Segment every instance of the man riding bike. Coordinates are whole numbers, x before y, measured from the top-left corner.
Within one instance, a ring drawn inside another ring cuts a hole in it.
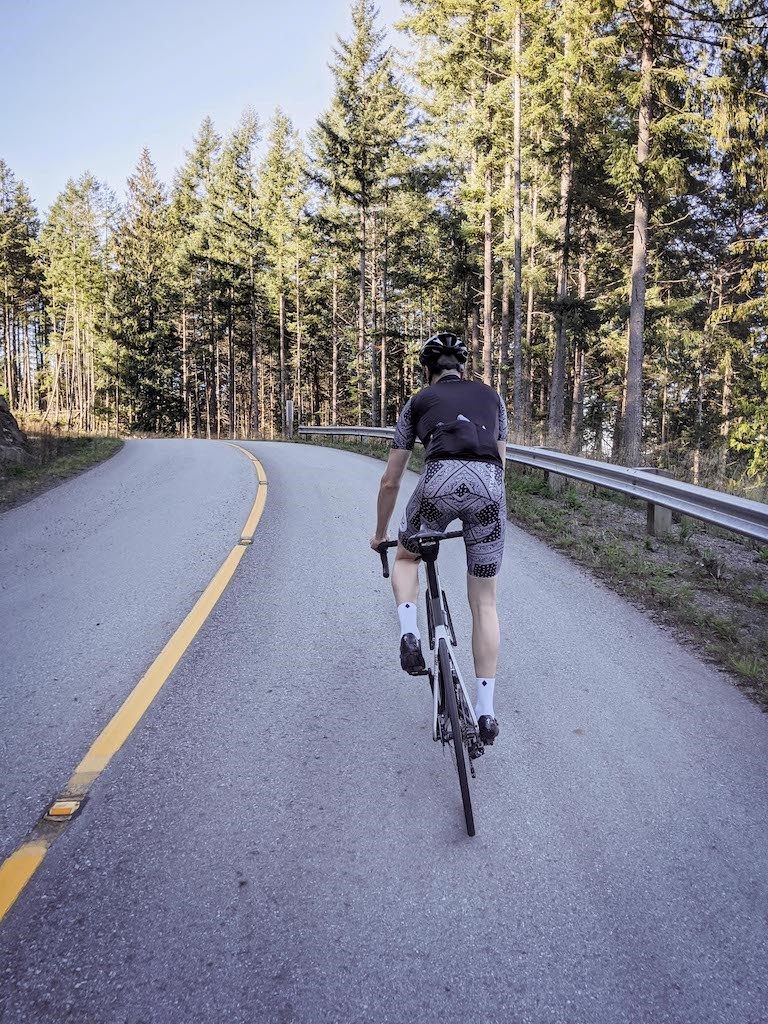
[[[456,517],[462,520],[467,560],[467,591],[473,621],[472,644],[477,686],[475,710],[483,743],[492,745],[500,729],[492,707],[500,637],[496,601],[496,581],[503,555],[506,521],[504,475],[507,416],[503,401],[493,389],[482,383],[463,379],[468,349],[457,335],[446,332],[430,337],[423,345],[421,357],[428,385],[406,403],[401,413],[378,496],[376,532],[370,543],[374,551],[385,539],[403,475],[417,436],[425,446],[425,465],[399,528],[397,553],[391,576],[401,629],[400,654],[402,670],[414,675],[424,674],[425,666],[417,623],[418,577],[419,556],[411,537],[424,526],[443,532]]]

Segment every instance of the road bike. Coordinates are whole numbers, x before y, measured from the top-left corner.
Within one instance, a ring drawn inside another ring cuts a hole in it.
[[[458,646],[445,593],[441,586],[437,566],[437,560],[441,541],[462,537],[463,531],[440,532],[423,529],[410,538],[416,545],[427,575],[426,606],[430,649],[433,653],[433,661],[427,672],[433,697],[432,714],[433,740],[451,749],[458,776],[467,834],[474,837],[475,827],[468,776],[476,777],[474,761],[484,753],[484,745],[480,737],[477,719],[458,665],[450,648]],[[389,578],[388,549],[397,546],[398,541],[387,541],[378,546],[385,578]]]

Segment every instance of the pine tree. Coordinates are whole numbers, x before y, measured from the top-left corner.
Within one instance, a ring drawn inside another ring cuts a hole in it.
[[[241,396],[240,425],[244,432],[258,433],[260,420],[258,402],[259,378],[259,332],[257,278],[262,262],[262,225],[259,214],[254,150],[259,140],[259,124],[254,112],[246,110],[237,128],[225,139],[220,159],[216,162],[211,188],[214,217],[212,252],[224,282],[228,363],[227,368],[229,433],[232,438],[237,434],[237,397]],[[241,386],[238,392],[237,351],[248,354],[248,372],[242,375]]]
[[[358,225],[357,376],[358,402],[358,422],[363,422],[364,415],[364,365],[368,344],[368,320],[366,306],[367,223],[370,209],[379,203],[386,164],[404,129],[405,97],[395,78],[391,54],[381,46],[385,34],[376,26],[376,13],[372,0],[355,0],[352,6],[353,35],[349,41],[339,39],[332,70],[335,82],[335,91],[329,111],[319,119],[313,142],[318,176],[336,202],[346,201],[352,204],[356,212]],[[370,419],[374,423],[380,414],[374,399],[376,388],[371,386]],[[370,352],[371,381],[375,380],[375,359]]]
[[[41,340],[40,336],[41,316],[40,271],[36,260],[35,244],[39,229],[37,214],[25,185],[17,180],[9,167],[0,159],[0,301],[2,305],[0,344],[3,353],[5,389],[11,409],[32,413],[38,394],[38,366]]]
[[[204,432],[209,438],[220,433],[220,407],[218,391],[219,341],[216,297],[219,289],[219,282],[211,252],[215,219],[211,191],[221,141],[210,118],[205,118],[182,167],[176,176],[171,199],[170,221],[173,243],[172,269],[175,280],[182,341],[182,387],[187,380],[187,392],[184,404],[188,432]]]
[[[109,228],[115,213],[114,197],[88,173],[75,180],[70,180],[52,206],[40,239],[44,279],[44,288],[50,332],[45,354],[46,418],[57,423],[62,412],[66,414],[66,424],[85,430],[94,430],[106,409],[107,397],[104,352],[108,344],[105,305],[108,261],[107,256]]]
[[[113,279],[112,305],[114,310],[112,326],[117,347],[116,368],[117,387],[131,411],[131,428],[154,432],[175,432],[183,414],[179,406],[177,382],[179,371],[178,348],[173,328],[171,302],[171,246],[168,199],[146,147],[142,152],[134,174],[128,178],[126,205],[117,226],[114,239],[115,268]]]
[[[287,323],[289,296],[292,277],[295,284],[296,254],[296,238],[301,201],[300,179],[301,171],[297,136],[290,121],[279,108],[272,119],[266,155],[259,170],[258,185],[258,197],[265,256],[265,290],[272,304],[279,368],[278,415],[281,433],[286,434],[287,373],[289,361]]]

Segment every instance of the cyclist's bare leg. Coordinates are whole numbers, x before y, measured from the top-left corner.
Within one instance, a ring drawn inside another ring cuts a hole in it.
[[[408,552],[399,542],[394,563],[391,574],[392,586],[397,606],[407,602],[416,604],[418,600],[419,587],[418,572],[419,557]]]
[[[421,648],[420,637],[417,621],[417,606],[419,586],[418,579],[418,556],[411,554],[399,543],[391,574],[393,590],[397,606],[401,632],[400,649],[400,661],[402,669],[412,675],[424,675],[426,668]]]
[[[496,601],[496,577],[477,577],[467,574],[467,593],[473,620],[472,645],[476,677],[481,678],[495,678],[500,644],[500,632]]]
[[[475,713],[478,717],[480,737],[486,745],[493,744],[499,732],[493,705],[500,636],[499,624],[496,603],[496,577],[476,577],[468,574],[467,590],[473,621],[472,643],[476,677],[476,692]]]

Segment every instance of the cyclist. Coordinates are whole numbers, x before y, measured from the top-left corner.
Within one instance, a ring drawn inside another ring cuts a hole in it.
[[[450,331],[430,337],[423,345],[420,357],[428,385],[406,403],[400,415],[378,496],[376,532],[369,543],[375,551],[385,538],[405,470],[417,436],[425,446],[425,465],[399,528],[397,554],[391,577],[401,630],[400,651],[401,667],[411,675],[424,675],[425,667],[417,621],[418,579],[418,553],[411,538],[423,525],[443,532],[456,517],[462,519],[468,571],[467,590],[473,623],[472,644],[477,687],[475,709],[483,742],[492,745],[500,729],[492,706],[500,638],[496,601],[496,578],[502,562],[506,521],[504,473],[507,420],[505,406],[499,395],[486,384],[463,379],[468,350],[462,340]]]

